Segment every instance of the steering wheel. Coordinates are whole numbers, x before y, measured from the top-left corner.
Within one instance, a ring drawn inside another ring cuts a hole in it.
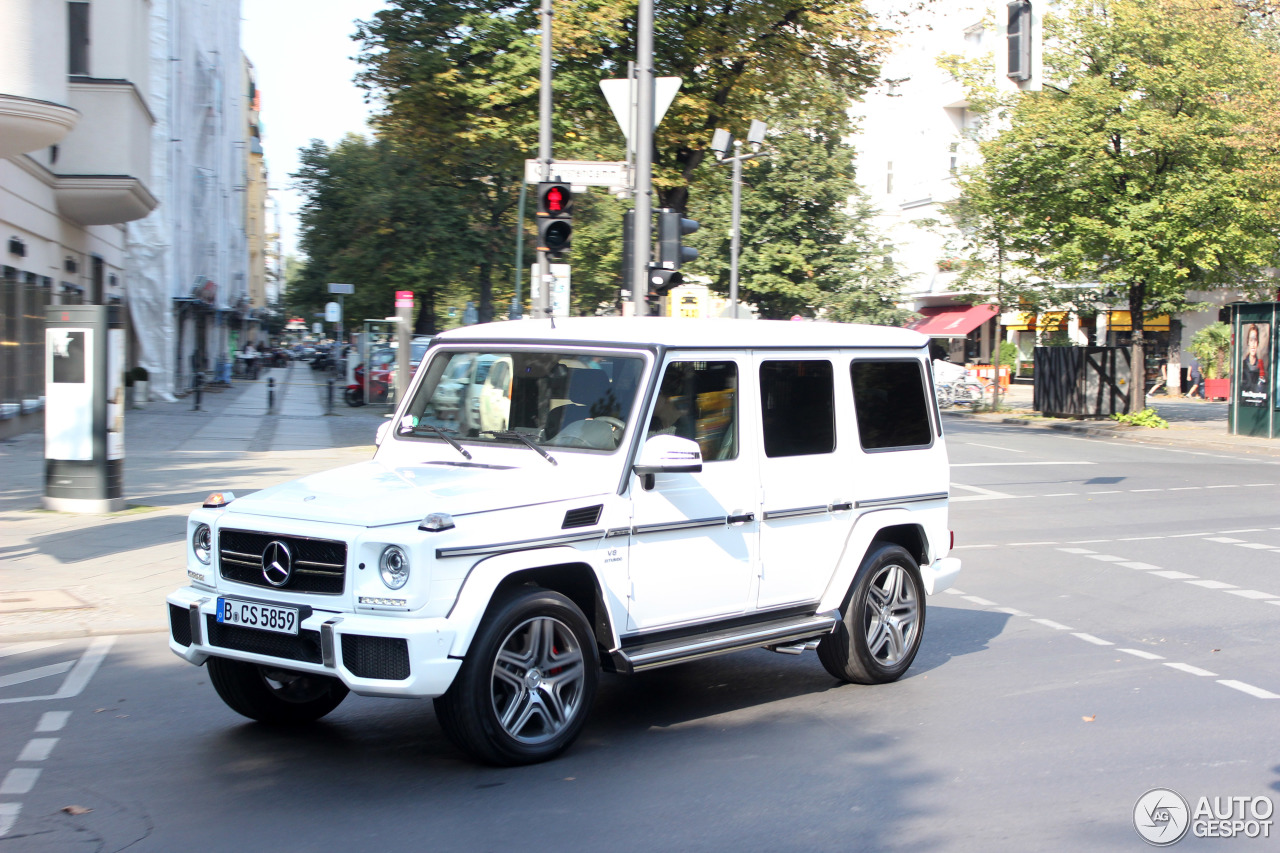
[[[625,431],[625,424],[621,419],[608,416],[598,416],[600,417],[589,418],[588,420],[600,421],[609,425],[615,431]]]

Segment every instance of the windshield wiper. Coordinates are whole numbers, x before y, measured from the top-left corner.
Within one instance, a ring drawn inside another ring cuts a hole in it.
[[[420,430],[428,430],[435,434],[449,444],[452,448],[456,450],[468,460],[472,460],[472,455],[459,443],[444,430],[432,424],[421,423],[411,429],[410,432],[416,432]]]
[[[497,438],[505,438],[518,440],[538,453],[553,465],[558,465],[557,461],[539,445],[538,445],[522,433],[512,430],[501,430],[499,431],[487,430],[480,433],[491,435]]]

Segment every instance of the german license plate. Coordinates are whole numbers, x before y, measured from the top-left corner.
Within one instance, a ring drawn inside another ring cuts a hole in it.
[[[256,602],[219,597],[217,601],[217,621],[221,623],[292,635],[299,634],[299,612],[297,608],[285,607]]]

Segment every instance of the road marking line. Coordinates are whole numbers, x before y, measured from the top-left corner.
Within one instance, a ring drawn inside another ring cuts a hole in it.
[[[1149,575],[1175,580],[1185,580],[1197,578],[1197,576],[1178,571],[1170,570],[1158,571],[1150,572]]]
[[[1227,590],[1228,594],[1236,595],[1247,599],[1256,600],[1264,600],[1280,598],[1280,596],[1260,591],[1245,589],[1237,589],[1235,590]]]
[[[978,544],[974,545],[958,545],[952,550],[969,549],[990,549],[1000,547],[1000,546],[993,544]]]
[[[1237,589],[1234,585],[1214,580],[1193,580],[1188,582],[1189,584],[1209,589]]]
[[[23,671],[0,677],[0,688],[16,685],[64,673],[72,669],[74,662],[69,661]]]
[[[1118,565],[1132,569],[1142,571],[1150,571],[1159,569],[1160,567],[1147,563],[1132,561],[1118,563]]]
[[[89,647],[77,662],[55,697],[59,699],[73,698],[82,692],[110,650],[115,640],[115,636],[95,637]]]
[[[1076,540],[1067,544],[1072,544],[1076,545],[1087,544],[1108,543],[1114,541],[1110,539],[1095,539],[1091,540]]]
[[[10,656],[22,654],[62,645],[62,641],[48,641],[44,642],[31,642],[0,646],[0,658]]]
[[[1008,543],[1005,547],[1036,546],[1046,546],[1059,544],[1055,541],[1034,541],[1030,542],[1020,542]]]
[[[1135,493],[1156,492],[1160,492],[1165,490],[1163,489],[1157,489],[1154,488],[1150,489],[1132,489],[1128,491]]]
[[[974,446],[1006,452],[1023,453],[1028,451],[1016,450],[1009,448],[999,447],[977,443],[965,442],[966,446]]]
[[[1041,496],[1043,497],[1048,497],[1071,496],[1077,496],[1078,493],[1054,493]]]
[[[1262,528],[1250,528],[1246,529],[1242,529],[1219,531],[1220,534],[1224,535],[1257,532],[1262,532]]]
[[[1176,662],[1169,662],[1164,664],[1165,666],[1193,675],[1204,677],[1217,677],[1216,673],[1184,663]]]
[[[1214,534],[1208,533],[1184,533],[1182,534],[1171,534],[1166,538],[1181,538],[1194,537],[1196,538],[1209,536]]]
[[[1123,562],[1127,560],[1127,558],[1112,555],[1100,554],[1088,554],[1090,558],[1106,562]]]
[[[1172,487],[1167,490],[1171,491],[1192,490],[1199,490],[1203,487]]]
[[[1144,537],[1126,537],[1115,540],[1120,542],[1143,541],[1159,540],[1165,538],[1164,536],[1146,536]]]
[[[971,595],[965,595],[965,599],[977,604],[984,606],[994,606],[995,602],[990,601],[986,599]]]
[[[60,738],[33,738],[26,745],[17,758],[18,762],[35,762],[47,759]]]
[[[1114,643],[1086,633],[1080,633],[1078,632],[1071,635],[1095,645],[1106,646],[1114,645]]]
[[[1005,613],[1009,615],[1020,617],[1030,617],[1030,614],[1013,608],[1001,607],[994,608],[999,612]]]
[[[1016,467],[1039,466],[1091,466],[1099,463],[1088,461],[1037,461],[1033,462],[1003,462],[981,463],[952,463],[950,468],[985,467]]]
[[[7,835],[14,825],[21,809],[21,803],[0,803],[0,839]]]
[[[942,591],[952,595],[963,595],[963,592],[955,588],[948,588]]]
[[[1268,550],[1272,549],[1276,546],[1270,544],[1256,543],[1240,543],[1236,546],[1248,549],[1263,550]]]
[[[1117,651],[1132,655],[1147,660],[1163,660],[1163,656],[1141,650],[1135,649],[1119,648]]]
[[[1261,699],[1280,699],[1280,694],[1276,694],[1243,682],[1227,679],[1220,679],[1218,683],[1232,688]]]
[[[32,790],[41,772],[40,768],[12,768],[0,784],[0,795],[27,794]]]
[[[1071,627],[1047,619],[1039,618],[1033,618],[1031,621],[1056,630],[1061,630],[1070,631]]]
[[[1275,485],[1270,483],[1255,483],[1253,484],[1244,484],[1243,488],[1244,487],[1271,487]]]
[[[1221,536],[1216,536],[1214,537],[1206,537],[1206,541],[1208,541],[1226,544],[1238,544],[1244,541],[1242,540]]]
[[[1217,485],[1210,485],[1203,488],[1209,489],[1238,488],[1238,484],[1221,484]]]
[[[1091,491],[1086,494],[1092,495],[1113,494],[1122,493],[1124,490],[1104,490],[1100,491]]]
[[[1076,554],[1094,554],[1095,552],[1088,549],[1069,547],[1061,547],[1056,549],[1065,553]]]
[[[66,724],[71,712],[67,711],[53,711],[51,712],[45,712],[41,717],[38,723],[35,731],[41,733],[59,731],[64,728]]]

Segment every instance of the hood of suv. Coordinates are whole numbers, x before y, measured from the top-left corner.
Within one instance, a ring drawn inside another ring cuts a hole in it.
[[[571,482],[548,476],[542,469],[498,469],[473,466],[433,464],[393,467],[373,460],[312,475],[235,499],[227,508],[227,513],[356,525],[368,527],[420,521],[428,512],[446,512],[456,516],[471,513],[585,497],[581,481]]]

